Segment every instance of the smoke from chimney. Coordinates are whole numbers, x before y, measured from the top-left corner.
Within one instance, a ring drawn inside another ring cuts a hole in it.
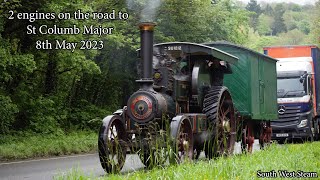
[[[141,6],[139,6],[138,2],[134,0],[126,0],[128,8],[137,12],[140,12],[140,21],[143,22],[153,22],[155,21],[155,17],[157,12],[157,10],[160,6],[162,2],[162,0],[146,0],[144,4],[143,2],[143,6],[141,10]]]

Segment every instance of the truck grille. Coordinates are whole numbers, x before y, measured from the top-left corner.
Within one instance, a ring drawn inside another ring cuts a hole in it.
[[[280,114],[279,112],[279,119],[275,121],[272,121],[272,125],[278,127],[282,127],[296,125],[299,123],[299,115],[301,111],[301,106],[288,106],[290,107],[285,107],[285,110],[283,114]],[[279,107],[280,109],[280,106]]]

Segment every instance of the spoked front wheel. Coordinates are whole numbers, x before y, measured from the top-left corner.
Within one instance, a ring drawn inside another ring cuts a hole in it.
[[[170,155],[170,162],[172,163],[176,163],[176,162],[180,163],[185,161],[192,160],[193,158],[194,151],[193,146],[193,134],[190,121],[186,116],[177,116],[175,117],[174,117],[170,125],[170,130],[172,142],[172,150],[173,150]]]
[[[120,171],[125,163],[127,146],[126,145],[126,135],[125,128],[120,116],[116,115],[110,115],[112,116],[107,116],[104,120],[103,118],[103,123],[100,129],[98,140],[99,157],[102,168],[108,173],[116,173]]]

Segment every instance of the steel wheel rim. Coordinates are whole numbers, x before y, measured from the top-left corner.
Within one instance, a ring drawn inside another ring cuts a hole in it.
[[[112,168],[114,170],[119,167],[122,167],[125,161],[125,157],[126,153],[125,148],[125,143],[122,139],[121,134],[122,133],[117,131],[121,131],[121,128],[119,128],[119,124],[118,126],[115,121],[113,121],[108,129],[107,133],[106,142],[106,148],[108,151],[108,161],[110,162],[106,162],[112,167],[109,168]]]
[[[220,155],[226,155],[230,154],[233,149],[233,144],[231,144],[233,141],[234,137],[233,137],[235,130],[235,121],[234,108],[232,103],[228,103],[228,101],[230,102],[231,101],[232,102],[230,95],[228,93],[227,95],[224,93],[219,103],[220,105],[218,111],[218,120],[216,125],[217,127],[216,137],[217,141],[216,140],[217,146],[217,153]]]
[[[192,130],[191,132],[186,123],[182,123],[181,125],[177,139],[177,146],[178,148],[177,155],[180,161],[184,161],[188,159],[192,159],[193,155],[193,147]]]

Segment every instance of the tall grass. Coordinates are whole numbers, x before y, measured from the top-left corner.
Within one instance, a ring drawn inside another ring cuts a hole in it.
[[[221,157],[210,161],[204,160],[196,162],[177,165],[173,165],[161,168],[155,168],[149,171],[143,171],[133,172],[126,174],[118,175],[114,174],[108,175],[102,178],[109,179],[185,179],[242,179],[246,180],[251,179],[259,179],[257,176],[257,171],[269,171],[274,170],[277,172],[278,170],[297,171],[299,170],[307,172],[317,172],[319,178],[320,176],[320,142],[312,142],[314,143],[280,145],[274,144],[262,151],[259,151],[252,154],[246,154],[236,155],[229,157]],[[74,172],[65,176],[55,177],[58,179],[94,179],[94,176],[85,176]]]
[[[53,134],[45,135],[21,133],[18,135],[2,135],[0,139],[0,160],[2,161],[6,160],[31,158],[38,157],[43,157],[83,153],[97,150],[97,133],[88,131],[78,131],[66,134],[62,133],[58,134]]]

